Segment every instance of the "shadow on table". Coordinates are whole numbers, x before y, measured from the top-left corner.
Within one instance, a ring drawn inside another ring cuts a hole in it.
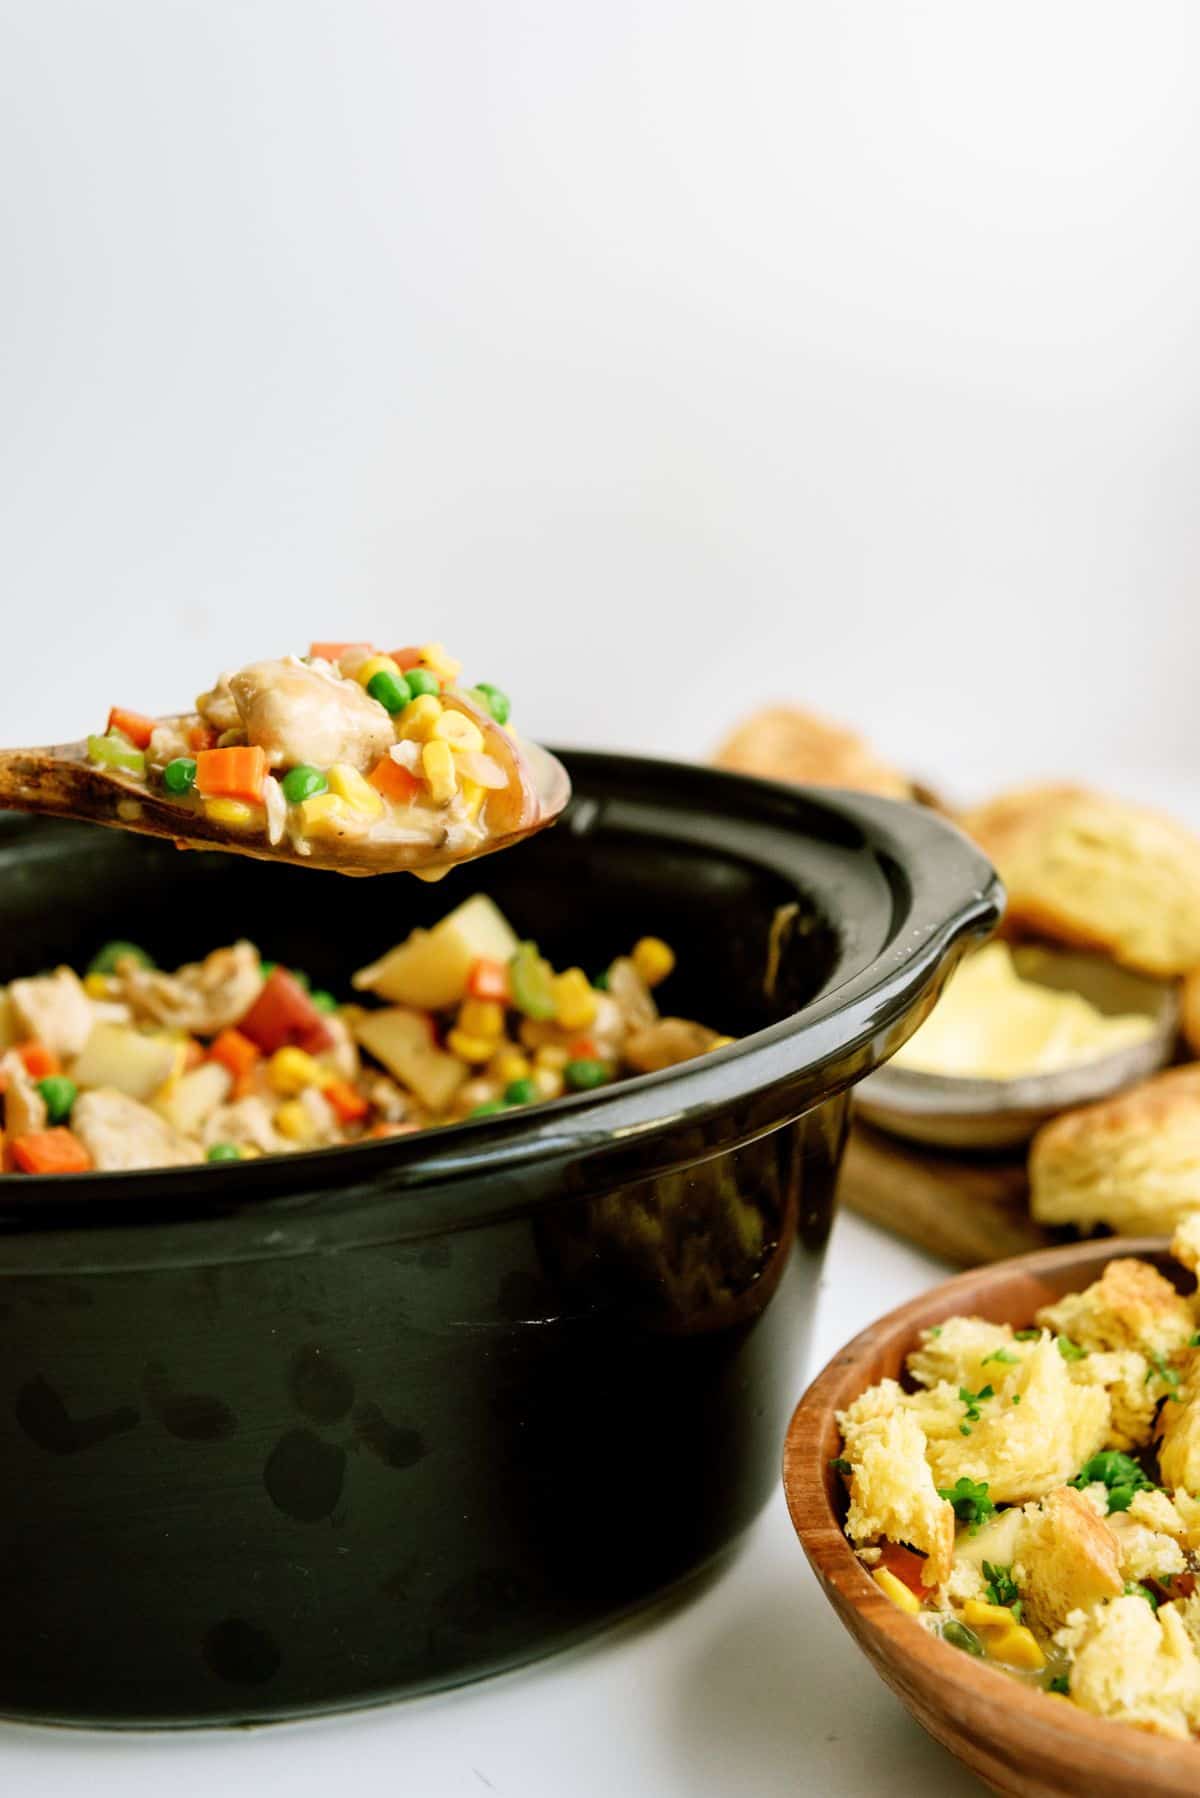
[[[708,1633],[684,1661],[673,1713],[662,1717],[662,1729],[672,1737],[695,1794],[736,1793],[739,1798],[797,1798],[797,1794],[852,1794],[873,1798],[921,1792],[937,1798],[979,1798],[987,1789],[922,1732],[845,1636],[831,1633],[827,1605],[812,1577],[801,1573],[796,1582],[747,1582],[732,1616],[724,1607],[719,1629]]]

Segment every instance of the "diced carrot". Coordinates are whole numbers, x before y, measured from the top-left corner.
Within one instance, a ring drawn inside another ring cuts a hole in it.
[[[421,664],[423,658],[420,649],[411,646],[391,651],[391,658],[403,673]]]
[[[235,1028],[225,1028],[213,1039],[208,1052],[210,1058],[223,1064],[236,1079],[250,1071],[262,1055],[257,1045]]]
[[[263,785],[267,770],[266,753],[259,745],[248,745],[204,750],[197,754],[195,788],[202,796],[237,799],[252,804],[261,804]]]
[[[420,1126],[411,1123],[379,1121],[367,1132],[367,1136],[372,1139],[379,1139],[406,1135],[416,1132]]]
[[[598,1059],[594,1044],[590,1038],[583,1038],[577,1040],[569,1046],[568,1053],[572,1061],[580,1060],[593,1061]]]
[[[188,744],[193,753],[197,753],[215,748],[219,734],[213,726],[203,722],[190,726],[187,733]]]
[[[203,1045],[194,1038],[187,1038],[185,1045],[184,1071],[191,1071],[202,1063],[205,1058],[205,1051]]]
[[[888,1542],[882,1545],[879,1560],[875,1565],[888,1570],[922,1601],[930,1595],[932,1589],[923,1583],[924,1557],[901,1545]]]
[[[393,760],[390,755],[384,755],[367,776],[368,783],[386,798],[398,803],[407,803],[420,790],[421,782],[408,770]]]
[[[511,1003],[511,997],[507,966],[503,963],[486,957],[480,957],[473,962],[468,973],[466,987],[468,995],[476,999],[496,1001],[507,1006]]]
[[[321,1090],[332,1107],[340,1122],[344,1124],[358,1121],[367,1114],[370,1108],[368,1101],[348,1082],[340,1078],[335,1078],[323,1085]]]
[[[359,640],[349,640],[342,642],[311,642],[309,650],[310,657],[317,658],[337,663],[348,648],[359,646]]]
[[[31,1078],[37,1080],[61,1072],[61,1064],[57,1055],[37,1040],[31,1039],[17,1046],[17,1052]]]
[[[293,1045],[317,1054],[331,1046],[333,1038],[320,1013],[305,990],[286,969],[277,966],[268,977],[254,1003],[239,1022],[238,1030],[264,1053],[273,1054],[278,1048]]]
[[[148,747],[154,728],[154,719],[121,707],[115,706],[110,709],[107,727],[108,731],[118,731],[139,749]]]
[[[88,1171],[92,1165],[90,1157],[80,1141],[69,1129],[60,1126],[41,1131],[25,1133],[12,1139],[10,1147],[13,1161],[22,1171],[32,1174],[62,1174]]]

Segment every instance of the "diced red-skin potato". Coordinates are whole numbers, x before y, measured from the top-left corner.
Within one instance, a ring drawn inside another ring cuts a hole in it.
[[[298,1046],[314,1054],[332,1046],[333,1039],[318,1010],[305,990],[286,969],[277,966],[267,978],[256,1000],[237,1026],[239,1033],[250,1040],[266,1055],[286,1046]]]

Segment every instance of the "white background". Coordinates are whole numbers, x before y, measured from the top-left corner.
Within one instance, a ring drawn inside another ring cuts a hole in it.
[[[184,702],[222,666],[322,637],[443,638],[516,696],[521,726],[550,737],[697,754],[754,702],[793,697],[858,721],[893,756],[955,790],[1019,775],[1103,769],[1120,784],[1188,799],[1200,738],[1194,676],[1200,644],[1200,207],[1200,10],[1186,0],[1144,4],[851,0],[0,0],[0,741],[80,735],[116,700],[150,709]],[[0,1729],[0,1784],[25,1798],[288,1790],[462,1798],[775,1798],[977,1791],[871,1677],[814,1588],[777,1499],[734,1569],[692,1603],[552,1664],[456,1695],[282,1732],[139,1740]],[[831,1256],[818,1354],[940,1271],[844,1217]]]
[[[2,734],[17,741],[81,734],[115,698],[139,707],[186,700],[224,664],[322,636],[442,637],[469,652],[470,671],[514,690],[522,726],[553,737],[698,753],[754,700],[793,695],[859,721],[896,757],[957,788],[1001,745],[1013,774],[1080,768],[1117,738],[1138,770],[1185,763],[1198,752],[1200,308],[1200,10],[1189,0],[1011,0],[1002,7],[924,0],[0,0],[0,571],[6,664]]]

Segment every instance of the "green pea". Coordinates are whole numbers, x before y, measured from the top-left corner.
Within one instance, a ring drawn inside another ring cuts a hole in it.
[[[38,1088],[46,1104],[48,1122],[53,1125],[65,1123],[70,1114],[78,1092],[75,1082],[66,1076],[50,1075],[37,1082]]]
[[[441,682],[430,670],[421,668],[415,668],[407,671],[404,678],[412,698],[430,694],[437,695],[441,693]]]
[[[332,993],[324,989],[318,989],[311,992],[310,996],[313,1004],[318,1011],[328,1014],[335,1012],[338,1008],[338,1001]]]
[[[88,973],[111,974],[115,972],[120,961],[126,959],[134,961],[140,968],[153,969],[157,965],[147,952],[132,942],[121,940],[114,940],[104,944],[86,968]]]
[[[234,1143],[223,1141],[219,1141],[210,1145],[207,1151],[206,1159],[210,1162],[221,1162],[242,1159],[240,1148]]]
[[[289,804],[296,805],[327,790],[328,782],[323,771],[309,765],[299,764],[288,771],[281,783],[283,794]]]
[[[366,690],[369,696],[382,705],[389,714],[394,715],[402,711],[411,701],[413,694],[410,682],[404,676],[396,676],[385,670],[380,670],[368,682]]]
[[[942,1627],[942,1638],[949,1644],[977,1658],[984,1658],[986,1653],[983,1642],[973,1630],[956,1620],[951,1620]]]
[[[197,769],[197,761],[189,757],[176,757],[166,764],[162,772],[163,783],[168,792],[181,797],[191,792],[195,784]]]
[[[567,1063],[563,1071],[565,1084],[575,1091],[583,1091],[595,1089],[608,1083],[613,1078],[608,1064],[598,1060],[582,1059]]]
[[[468,1119],[474,1119],[492,1116],[503,1112],[506,1108],[504,1100],[494,1100],[478,1105],[468,1115]]]
[[[487,709],[495,722],[503,727],[508,722],[511,712],[511,703],[508,696],[500,689],[490,683],[480,682],[476,684],[475,691],[482,696]]]
[[[522,1077],[510,1083],[503,1094],[504,1102],[509,1105],[523,1105],[535,1103],[541,1096],[534,1080],[528,1077]]]

